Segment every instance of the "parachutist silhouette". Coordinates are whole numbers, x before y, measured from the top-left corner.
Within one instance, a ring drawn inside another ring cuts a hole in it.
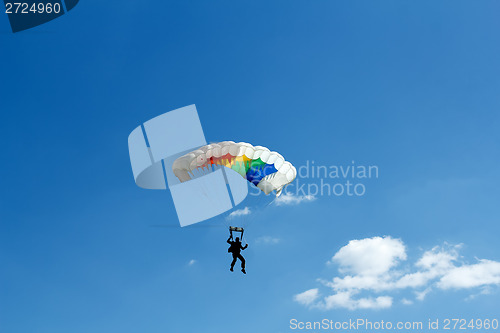
[[[242,246],[241,241],[240,243],[239,237],[236,237],[234,241],[232,241],[233,236],[231,231],[230,236],[227,241],[230,245],[229,249],[228,247],[228,252],[232,253],[233,259],[231,263],[230,271],[233,271],[233,268],[238,258],[241,262],[241,271],[245,274],[246,274],[245,267],[245,260],[241,254],[240,253],[241,250],[245,250],[248,246],[248,243],[244,246]]]

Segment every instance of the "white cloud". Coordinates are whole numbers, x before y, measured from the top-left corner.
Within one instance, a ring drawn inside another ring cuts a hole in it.
[[[256,239],[256,243],[269,244],[277,244],[281,241],[279,238],[268,236],[262,236]]]
[[[352,297],[354,292],[346,291],[342,291],[324,298],[324,304],[319,304],[319,307],[328,310],[336,308],[346,308],[350,310],[361,309],[381,309],[391,307],[392,303],[392,297],[385,296],[381,296],[374,298],[373,297],[354,299]]]
[[[445,250],[442,247],[436,246],[429,251],[426,251],[422,256],[417,262],[416,265],[422,268],[429,270],[433,269],[442,270],[446,270],[453,266],[452,262],[458,260],[458,250],[462,245],[458,245]]]
[[[191,259],[188,264],[190,266],[194,265],[196,262],[196,260],[192,259]]]
[[[436,279],[455,267],[455,262],[459,259],[458,250],[462,245],[451,246],[447,244],[447,248],[436,246],[428,251],[424,252],[421,258],[416,262],[415,267],[419,270],[416,272],[403,275],[399,280],[395,282],[395,287],[400,288],[415,288],[424,287],[428,285],[430,281]],[[431,291],[427,289],[417,293],[417,300],[423,300],[428,292]]]
[[[406,248],[402,240],[384,236],[351,241],[337,252],[327,264],[337,264],[340,275],[330,280],[318,279],[320,283],[330,289],[329,295],[319,299],[320,292],[318,288],[309,290],[316,290],[314,300],[306,305],[323,309],[344,308],[352,310],[359,309],[380,309],[391,307],[393,303],[392,293],[399,290],[406,289],[412,290],[416,300],[423,301],[429,293],[436,290],[465,289],[480,288],[481,292],[469,296],[468,299],[490,293],[493,286],[500,286],[500,262],[482,259],[473,264],[460,262],[459,250],[461,245],[452,246],[446,243],[442,246],[437,246],[425,252],[412,266],[402,265],[407,259]],[[411,300],[404,298],[400,302],[406,305],[413,304]]]
[[[334,256],[331,261],[340,265],[339,272],[346,273],[357,274],[363,276],[377,276],[388,272],[393,267],[397,265],[399,260],[406,260],[405,246],[401,240],[388,237],[375,237],[359,240],[353,240],[339,250]]]
[[[292,194],[293,193],[285,193],[275,199],[274,203],[278,206],[289,205],[297,205],[303,202],[310,202],[316,200],[316,197],[312,195],[301,195],[297,196]]]
[[[316,301],[319,296],[319,290],[316,288],[314,288],[301,293],[294,296],[294,300],[299,303],[305,305],[310,305],[315,301]]]
[[[500,262],[497,262],[489,260],[480,260],[479,263],[471,265],[464,265],[459,267],[455,267],[446,272],[441,278],[437,285],[439,288],[446,289],[455,288],[453,289],[467,288],[471,288],[492,285],[500,285]]]
[[[232,212],[228,215],[227,219],[232,219],[236,217],[247,215],[251,214],[251,210],[247,207],[244,208],[239,210],[236,210]]]

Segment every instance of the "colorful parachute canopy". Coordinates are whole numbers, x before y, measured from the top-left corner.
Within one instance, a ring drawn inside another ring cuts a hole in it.
[[[241,142],[237,143],[230,141],[226,141],[217,143],[206,145],[175,160],[172,166],[173,172],[178,179],[182,182],[192,179],[190,173],[196,170],[200,170],[209,171],[216,166],[223,166],[233,170],[262,190],[266,195],[276,189],[276,196],[280,195],[283,188],[295,179],[297,173],[295,167],[284,159],[279,153],[270,151],[269,149],[261,146],[254,146],[248,143]]]

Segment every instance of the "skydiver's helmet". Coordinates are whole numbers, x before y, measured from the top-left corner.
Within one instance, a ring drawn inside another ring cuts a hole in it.
[[[239,237],[236,237],[235,240],[237,242],[239,242]]]

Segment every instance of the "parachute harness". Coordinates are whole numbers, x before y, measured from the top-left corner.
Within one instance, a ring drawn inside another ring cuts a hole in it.
[[[232,232],[235,231],[235,232],[239,232],[241,233],[240,238],[243,243],[244,237],[244,229],[240,227],[237,227],[229,226],[229,229],[231,237],[232,239],[233,235]],[[247,243],[246,240],[245,238],[245,243]]]

